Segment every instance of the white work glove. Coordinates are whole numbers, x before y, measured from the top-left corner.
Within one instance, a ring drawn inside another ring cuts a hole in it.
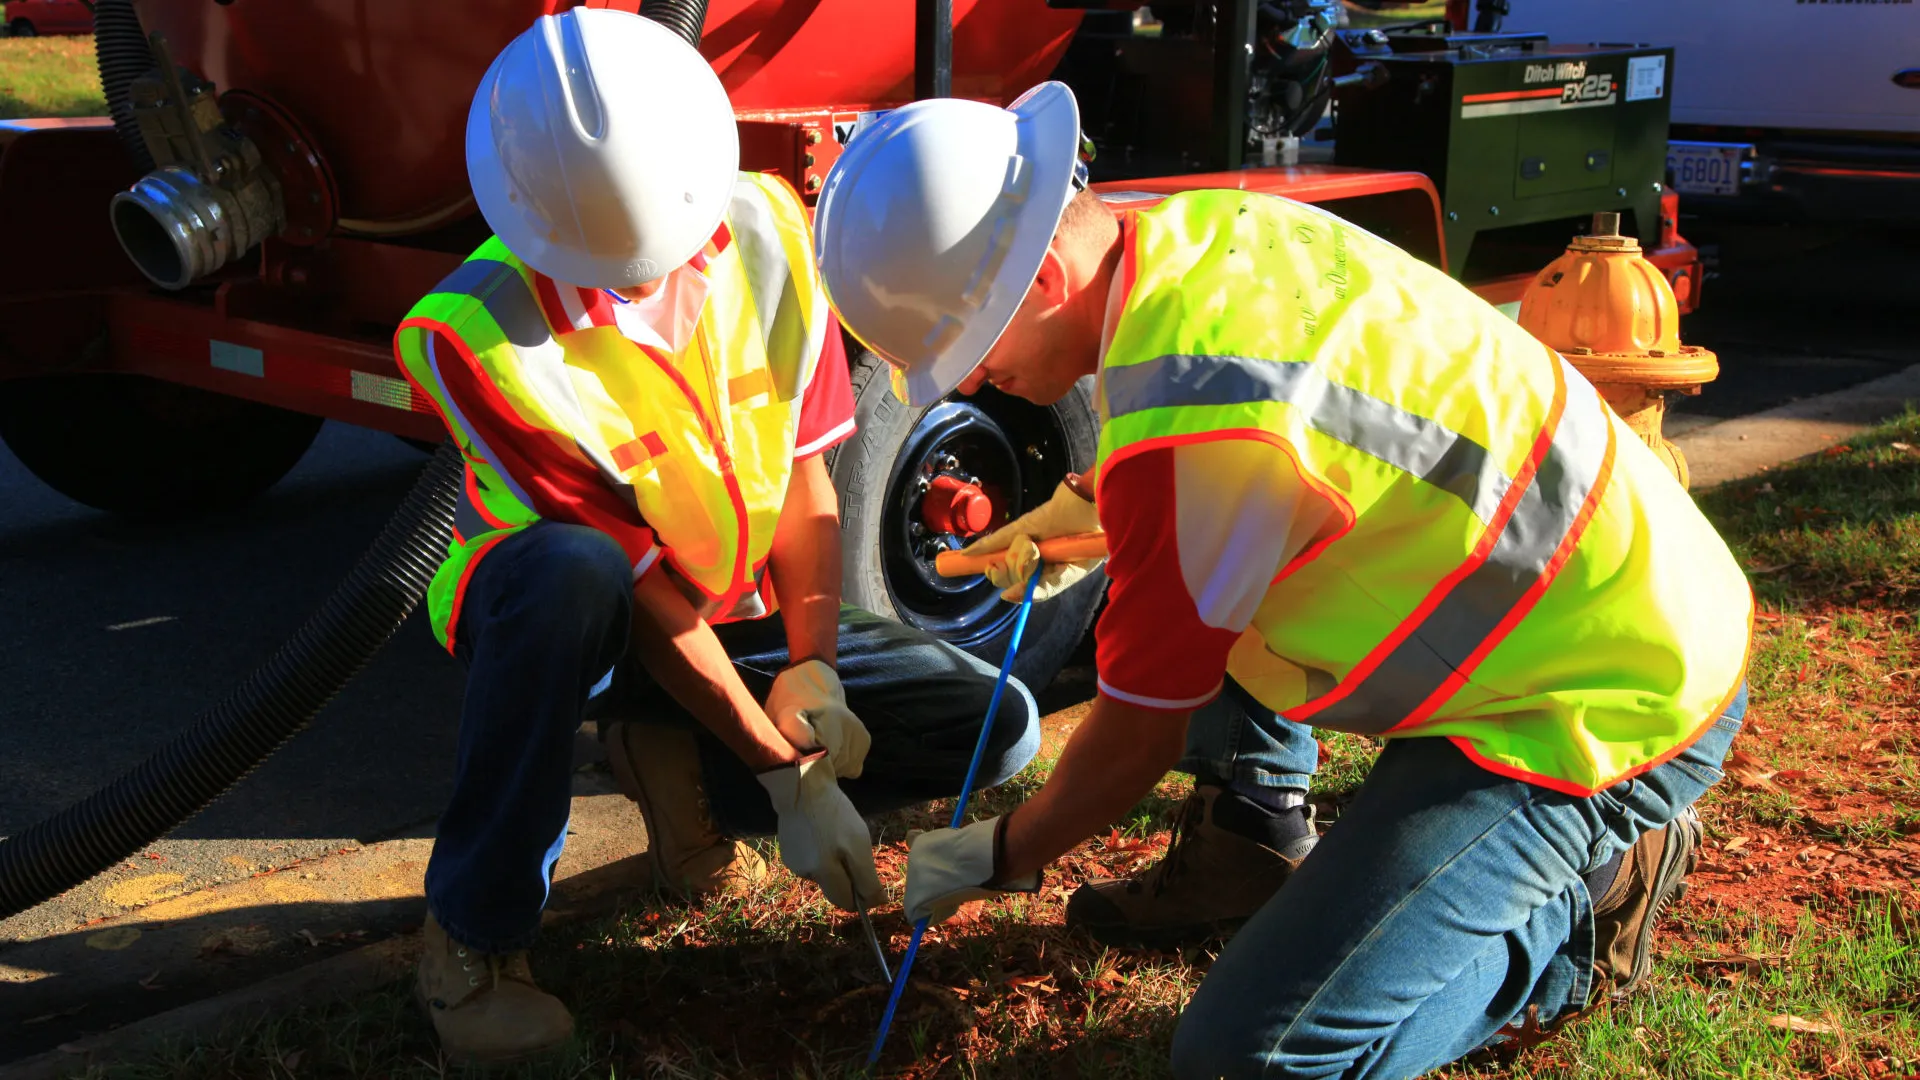
[[[840,789],[830,759],[823,753],[756,776],[769,795],[778,817],[777,830],[782,861],[796,875],[816,882],[831,903],[844,910],[856,910],[855,890],[870,907],[884,896],[873,858],[870,834],[863,819]]]
[[[1036,892],[1041,884],[1040,871],[1014,881],[997,881],[996,854],[1002,843],[1003,818],[997,817],[976,822],[960,829],[940,829],[921,833],[911,840],[904,906],[909,921],[927,918],[932,922],[941,922],[952,916],[962,904],[1010,892]]]
[[[1101,530],[1095,504],[1063,481],[1046,503],[961,549],[963,555],[981,555],[1007,551],[1008,557],[985,573],[989,580],[1002,590],[1002,598],[1015,604],[1024,600],[1026,585],[1040,562],[1037,541]],[[1102,564],[1102,557],[1079,561],[1047,564],[1033,597],[1038,602],[1063,592]]]
[[[825,747],[837,778],[860,777],[871,740],[869,732],[846,704],[843,687],[834,669],[816,658],[788,668],[776,676],[766,701],[765,711],[778,730],[797,749],[805,751]]]

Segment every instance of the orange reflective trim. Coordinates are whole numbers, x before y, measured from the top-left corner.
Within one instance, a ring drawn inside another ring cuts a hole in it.
[[[636,439],[612,448],[610,455],[615,466],[623,473],[629,472],[639,466],[667,453],[669,449],[657,432],[646,432]]]
[[[736,403],[748,400],[754,397],[771,394],[774,388],[772,374],[770,368],[759,368],[728,379],[727,386],[729,401]]]
[[[1522,496],[1531,485],[1539,466],[1549,451],[1566,403],[1566,388],[1561,365],[1554,364],[1555,392],[1547,417],[1526,460],[1509,485],[1492,519],[1488,522],[1469,557],[1446,576],[1386,638],[1365,656],[1333,690],[1289,713],[1289,718],[1302,721],[1350,695],[1453,591],[1465,579],[1486,562]]]

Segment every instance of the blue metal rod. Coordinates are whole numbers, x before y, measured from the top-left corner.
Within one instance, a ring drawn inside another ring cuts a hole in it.
[[[949,826],[956,829],[961,826],[972,792],[975,779],[1024,631],[1034,600],[1035,591],[1045,565],[1037,568],[1028,583],[975,747]],[[922,938],[930,920],[923,917],[915,923],[909,943],[894,979],[889,996],[867,1064],[869,1070],[879,1061],[898,1005],[909,977]]]

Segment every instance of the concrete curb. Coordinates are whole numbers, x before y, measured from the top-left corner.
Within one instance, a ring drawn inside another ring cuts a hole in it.
[[[227,1027],[298,1006],[344,998],[376,989],[406,974],[418,956],[418,934],[408,934],[379,942],[265,980],[245,988],[177,1008],[0,1068],[0,1080],[54,1080],[94,1065],[118,1061],[165,1042],[210,1036]]]
[[[1772,409],[1690,430],[1672,439],[1685,454],[1691,474],[1691,488],[1696,491],[1757,474],[1772,466],[1815,453],[1903,413],[1911,403],[1920,402],[1920,364],[1845,389],[1791,403]]]

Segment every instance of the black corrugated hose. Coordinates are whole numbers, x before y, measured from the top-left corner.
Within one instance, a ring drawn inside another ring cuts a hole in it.
[[[658,22],[673,30],[697,48],[701,39],[707,10],[707,0],[643,0],[639,13]]]
[[[92,7],[98,69],[104,94],[116,129],[141,173],[150,171],[156,166],[140,136],[128,97],[131,82],[155,66],[153,56],[131,0],[98,0]]]
[[[390,639],[418,603],[447,550],[463,469],[460,455],[450,441],[443,444],[377,539],[326,601],[272,657],[180,735],[141,764],[73,806],[0,842],[0,918],[10,917],[85,882],[169,832],[233,786],[312,720]],[[131,0],[98,0],[94,12],[97,53],[103,88],[120,135],[142,171],[154,167],[126,102],[130,83],[153,66],[152,55]],[[706,0],[646,0],[642,11],[697,45],[705,19]]]

